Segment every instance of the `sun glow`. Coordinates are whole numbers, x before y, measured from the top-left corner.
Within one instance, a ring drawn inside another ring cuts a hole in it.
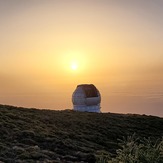
[[[71,50],[68,50],[70,51],[65,51],[61,53],[60,62],[58,62],[62,64],[62,66],[61,67],[68,72],[72,72],[72,71],[80,73],[84,72],[84,70],[87,66],[86,62],[89,60],[87,56],[87,60],[86,57],[86,52],[81,51],[83,50],[78,51],[74,50],[75,51]]]
[[[77,70],[78,68],[78,67],[77,63],[72,63],[71,66],[72,71],[73,70]]]

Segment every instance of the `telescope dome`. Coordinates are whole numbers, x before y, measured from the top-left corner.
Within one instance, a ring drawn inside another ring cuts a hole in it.
[[[74,109],[75,110],[79,111],[96,112],[100,112],[100,107],[101,97],[99,92],[97,88],[92,84],[80,84],[82,85],[78,85],[73,93],[72,97],[72,101]]]

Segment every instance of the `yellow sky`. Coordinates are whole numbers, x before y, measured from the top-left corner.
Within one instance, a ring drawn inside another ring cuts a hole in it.
[[[163,2],[160,0],[139,0],[135,1],[123,0],[118,0],[114,1],[110,0],[53,0],[41,1],[2,0],[0,3],[0,47],[1,51],[0,56],[0,103],[20,106],[41,108],[60,109],[72,108],[71,97],[76,85],[84,83],[93,83],[100,91],[102,95],[102,112],[141,113],[163,116],[163,56],[163,50],[162,46],[163,38],[163,10],[162,12]],[[73,71],[72,66],[77,68]]]

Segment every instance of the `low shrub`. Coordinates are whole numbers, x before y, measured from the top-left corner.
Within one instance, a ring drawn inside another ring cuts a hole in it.
[[[123,137],[123,140],[118,140],[121,142],[119,143],[120,149],[116,150],[117,154],[115,158],[111,158],[110,155],[111,154],[103,154],[97,157],[96,158],[97,162],[102,163],[106,163],[104,162],[111,163],[163,163],[163,137],[162,140],[157,139],[156,141],[153,141],[149,138],[143,138],[142,140],[138,137],[135,136],[135,134],[131,136],[126,137],[128,138]]]

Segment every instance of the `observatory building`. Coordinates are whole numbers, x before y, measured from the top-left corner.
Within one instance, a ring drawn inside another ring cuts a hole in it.
[[[88,112],[96,112],[100,113],[100,108],[101,96],[97,88],[92,84],[80,84],[82,85],[78,85],[73,93],[72,97],[73,109],[77,111]]]

